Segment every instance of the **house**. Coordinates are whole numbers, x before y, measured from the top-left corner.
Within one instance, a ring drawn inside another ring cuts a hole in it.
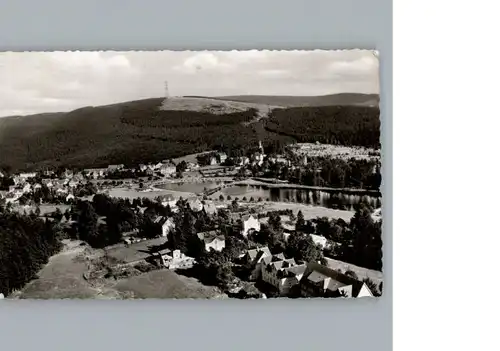
[[[207,215],[212,215],[217,213],[217,208],[213,202],[211,201],[205,201],[205,202],[203,205],[203,209]]]
[[[202,203],[198,198],[194,198],[189,200],[188,203],[189,206],[193,212],[198,212],[202,211],[204,207]]]
[[[221,236],[217,231],[211,231],[207,232],[201,232],[197,234],[198,238],[202,241],[203,241],[206,252],[207,251],[213,250],[218,251],[222,251],[225,247],[225,238],[222,234]]]
[[[73,179],[68,182],[68,186],[71,188],[73,188],[77,187],[79,183],[78,180],[74,179]]]
[[[66,169],[63,174],[64,177],[68,179],[68,178],[72,178],[74,173],[72,170]]]
[[[163,223],[161,226],[161,232],[162,237],[167,237],[169,233],[173,231],[175,228],[175,224],[172,218],[167,218]]]
[[[309,234],[315,245],[319,246],[322,250],[323,249],[325,248],[327,244],[327,240],[324,236],[312,234]]]
[[[58,187],[56,191],[57,194],[59,195],[63,194],[67,194],[68,192],[68,190],[62,187]]]
[[[215,156],[211,156],[213,157],[210,157],[209,161],[209,165],[217,165],[217,158]]]
[[[107,168],[95,168],[91,169],[85,169],[84,171],[87,175],[88,177],[96,179],[102,177],[106,174],[107,170]]]
[[[378,208],[374,210],[371,216],[374,222],[378,222],[382,220],[382,209],[380,208]]]
[[[258,219],[252,215],[246,215],[241,218],[242,220],[242,225],[243,227],[241,233],[244,237],[247,237],[249,233],[253,232],[254,231],[260,231],[261,225]]]
[[[21,187],[21,191],[24,193],[26,193],[30,192],[31,188],[31,184],[27,183],[26,183]]]
[[[43,186],[39,183],[35,183],[37,184],[34,184],[33,189],[35,190],[43,188],[41,187]]]
[[[42,184],[49,188],[52,188],[54,185],[54,183],[52,179],[42,179]]]
[[[21,173],[20,172],[19,177],[23,179],[27,179],[36,177],[36,172],[32,172],[28,173]]]
[[[5,176],[0,170],[0,178],[6,177]]]
[[[217,159],[218,163],[224,163],[227,159],[227,154],[223,152],[219,152],[218,154],[217,152]]]
[[[168,163],[166,164],[162,164],[159,169],[160,173],[165,176],[170,176],[176,173],[176,167],[174,164]]]
[[[303,297],[340,297],[344,295],[346,297],[371,297],[373,294],[365,283],[320,264],[315,262],[309,262],[300,282],[300,292]]]
[[[158,198],[160,202],[163,207],[167,207],[167,205],[171,207],[171,208],[176,206],[177,201],[173,195],[171,194],[167,194],[165,195],[159,196]]]
[[[161,227],[161,236],[163,237],[167,237],[170,232],[175,229],[175,224],[172,218],[167,218],[163,216],[157,216],[154,220],[153,222]]]
[[[108,165],[107,170],[107,172],[112,172],[116,171],[121,170],[125,167],[124,166],[123,164],[118,164],[120,165]]]
[[[66,203],[67,202],[71,201],[75,199],[75,196],[72,194],[68,194],[65,199]]]
[[[281,255],[275,255],[271,261],[265,265],[260,266],[262,271],[261,276],[263,281],[273,286],[278,291],[280,295],[288,295],[293,287],[298,286],[306,269],[306,264],[297,265],[293,259],[286,259]]]
[[[293,286],[298,285],[306,268],[306,265],[298,265],[293,258],[289,259],[286,259],[283,254],[278,254],[271,257],[266,257],[263,264],[261,266],[261,280],[275,287],[282,296],[288,294]]]
[[[242,257],[244,263],[252,269],[252,271],[250,275],[250,279],[253,280],[259,279],[261,275],[261,267],[262,263],[266,257],[271,257],[272,255],[268,247],[259,247],[261,248],[256,248],[248,250]]]
[[[159,258],[160,264],[164,266],[169,269],[187,268],[191,268],[195,262],[194,258],[187,256],[178,250],[171,251],[167,249],[160,251],[154,256]]]

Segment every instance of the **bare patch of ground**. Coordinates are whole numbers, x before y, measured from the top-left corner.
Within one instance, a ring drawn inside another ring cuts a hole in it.
[[[137,276],[118,282],[114,288],[121,292],[128,293],[131,298],[202,298],[206,299],[213,298],[219,298],[222,294],[217,288],[213,287],[205,286],[195,279],[179,275],[172,271],[165,269],[161,269]]]

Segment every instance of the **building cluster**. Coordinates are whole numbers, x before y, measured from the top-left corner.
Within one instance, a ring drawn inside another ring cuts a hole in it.
[[[301,264],[297,264],[293,258],[287,260],[283,253],[272,255],[267,247],[248,250],[242,257],[244,262],[251,267],[250,279],[255,280],[259,280],[274,287],[282,297],[293,293],[303,297],[357,297],[374,296],[365,283],[330,268],[317,262],[312,262]]]
[[[77,187],[85,183],[84,177],[80,174],[76,174],[69,170],[67,170],[58,178],[53,178],[53,172],[46,171],[39,174],[33,172],[16,174],[12,179],[14,184],[9,186],[8,190],[0,192],[0,198],[5,198],[6,203],[18,204],[22,196],[25,195],[33,194],[44,186],[48,188],[60,201],[69,202],[75,199],[75,191]]]

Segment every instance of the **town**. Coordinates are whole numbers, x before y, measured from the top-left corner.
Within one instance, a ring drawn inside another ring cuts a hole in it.
[[[238,150],[216,150],[146,164],[124,165],[109,165],[103,168],[80,168],[62,167],[15,174],[6,169],[0,171],[0,212],[9,213],[13,221],[16,216],[24,216],[35,221],[43,221],[53,237],[48,256],[66,252],[74,253],[73,261],[82,265],[81,278],[87,285],[100,290],[118,286],[127,280],[167,272],[204,286],[213,287],[217,293],[212,295],[235,298],[304,297],[355,297],[378,296],[382,295],[382,240],[381,235],[380,150],[320,144],[295,143],[278,153],[271,149],[267,152],[260,141],[254,148],[244,154]],[[0,292],[6,296],[19,294],[26,282],[2,282]],[[121,297],[137,296],[133,289],[124,288]]]

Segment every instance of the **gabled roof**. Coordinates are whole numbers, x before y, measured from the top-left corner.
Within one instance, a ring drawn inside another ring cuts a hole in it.
[[[252,249],[247,251],[247,253],[251,260],[255,260],[259,254],[261,257],[263,254],[266,258],[267,256],[271,257],[272,255],[268,247],[259,247],[261,248]]]
[[[322,288],[326,291],[334,292],[341,288],[352,286],[353,287],[349,288],[352,297],[357,297],[364,283],[339,272],[331,269],[325,266],[315,262],[310,262],[307,266],[306,271],[301,281],[309,281],[315,284],[322,283]]]
[[[225,237],[217,232],[218,231],[212,230],[214,231],[202,232],[198,233],[197,235],[199,239],[203,241],[207,244],[211,243],[215,240],[217,239],[221,241],[225,241]]]
[[[252,217],[253,219],[257,219],[256,217],[251,214],[246,214],[242,216],[241,217],[242,221],[246,221],[250,219]]]

